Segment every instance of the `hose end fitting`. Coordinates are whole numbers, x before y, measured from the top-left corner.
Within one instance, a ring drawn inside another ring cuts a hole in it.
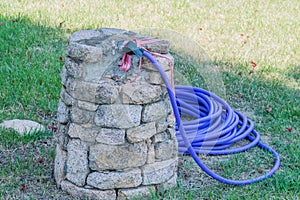
[[[133,54],[134,54],[139,58],[141,58],[143,55],[143,49],[139,48],[134,42],[130,41],[126,44],[126,45],[122,47],[122,52],[130,55]]]

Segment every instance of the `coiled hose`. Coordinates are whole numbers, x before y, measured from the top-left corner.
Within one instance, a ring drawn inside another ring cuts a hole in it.
[[[190,154],[201,169],[213,178],[225,184],[240,185],[250,184],[265,179],[275,173],[279,167],[280,163],[280,159],[276,151],[260,142],[260,134],[254,130],[254,123],[239,112],[232,110],[226,102],[217,96],[203,89],[190,86],[175,86],[176,98],[173,92],[169,81],[166,74],[154,57],[146,51],[143,51],[143,55],[152,62],[161,75],[166,85],[175,117],[176,121],[176,135],[178,142],[179,154]],[[215,173],[206,166],[196,154],[208,154],[215,155],[230,154],[244,151],[257,145],[261,148],[270,152],[274,155],[275,160],[273,168],[265,174],[253,179],[243,180],[233,180],[225,178]],[[251,142],[244,146],[232,149],[226,149],[234,143],[245,138]],[[192,120],[184,122],[183,123],[180,116],[185,116],[193,118]]]

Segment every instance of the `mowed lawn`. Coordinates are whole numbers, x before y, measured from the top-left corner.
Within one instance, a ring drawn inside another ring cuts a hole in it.
[[[223,98],[234,108],[242,112],[254,121],[263,141],[278,151],[281,159],[281,167],[275,175],[264,181],[245,186],[228,186],[213,180],[200,171],[189,157],[180,158],[178,186],[170,191],[152,195],[150,199],[300,199],[300,39],[300,0],[282,1],[277,0],[255,1],[227,1],[195,0],[159,1],[155,0],[143,1],[131,0],[123,1],[29,0],[1,0],[0,5],[0,121],[17,118],[35,120],[51,128],[47,131],[21,137],[16,132],[0,129],[0,199],[75,199],[67,194],[56,189],[52,173],[53,169],[54,150],[53,129],[56,125],[56,112],[61,86],[59,75],[63,65],[68,38],[73,32],[83,29],[98,29],[104,27],[111,27],[143,32],[168,33],[169,41],[177,41],[173,45],[175,54],[175,78],[178,84],[189,84],[211,89]],[[207,165],[215,171],[226,177],[238,179],[253,178],[269,170],[273,163],[272,155],[255,147],[245,153],[221,157],[201,155]],[[196,51],[209,58],[217,77],[207,78],[206,71],[188,59],[185,54],[194,55]]]

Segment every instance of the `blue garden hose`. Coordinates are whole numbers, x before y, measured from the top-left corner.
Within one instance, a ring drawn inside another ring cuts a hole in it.
[[[153,56],[146,51],[142,51],[144,56],[152,62],[161,75],[166,85],[168,93],[176,120],[176,135],[178,142],[179,154],[187,154],[191,155],[200,168],[210,176],[223,183],[234,185],[244,185],[253,183],[265,179],[275,173],[279,167],[280,163],[279,155],[271,148],[260,142],[260,134],[254,130],[254,123],[239,112],[232,110],[226,102],[217,96],[203,89],[190,86],[175,86],[176,98],[173,92],[169,81],[165,72]],[[205,165],[197,155],[198,154],[208,154],[215,155],[230,154],[244,151],[257,145],[261,148],[270,152],[274,155],[275,161],[273,168],[270,171],[263,175],[253,179],[243,180],[233,180],[222,177],[211,170]],[[233,148],[227,149],[229,146],[245,138],[251,142],[244,146],[232,149]],[[192,118],[192,120],[183,122],[182,121],[180,116],[186,116]]]

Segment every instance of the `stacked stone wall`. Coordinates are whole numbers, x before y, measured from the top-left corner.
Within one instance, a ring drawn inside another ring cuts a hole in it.
[[[122,56],[116,44],[120,41],[138,39],[145,39],[146,37],[135,33],[116,29],[101,29],[95,30],[78,31],[71,36],[67,49],[65,61],[61,75],[63,85],[58,106],[57,119],[59,123],[59,129],[56,136],[57,142],[54,175],[58,186],[75,196],[92,199],[127,199],[137,195],[148,195],[161,187],[168,188],[176,185],[177,159],[177,143],[175,135],[173,115],[165,85],[160,75],[151,63],[143,58],[141,69],[138,69],[138,59],[133,56],[131,68],[128,72],[124,72],[118,67]],[[169,53],[169,44],[166,40],[145,45],[146,49],[163,54],[171,59],[173,58]],[[169,59],[157,57],[158,61],[170,77]]]

